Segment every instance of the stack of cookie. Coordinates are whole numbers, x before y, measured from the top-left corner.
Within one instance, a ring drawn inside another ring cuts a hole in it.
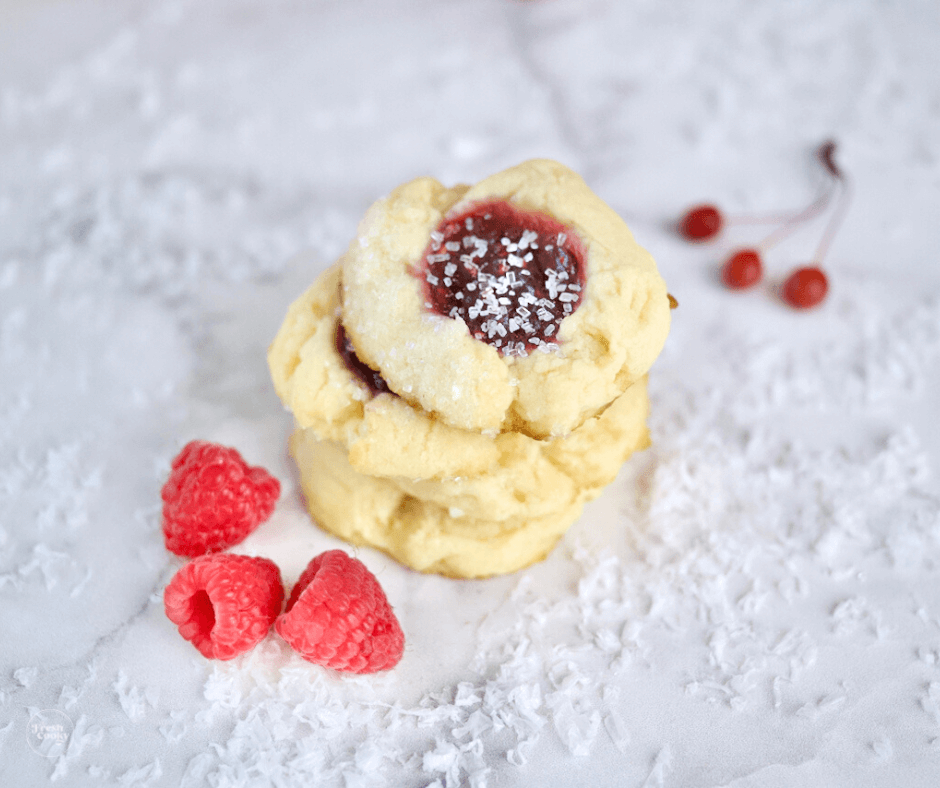
[[[370,208],[346,254],[293,304],[268,354],[276,390],[297,421],[291,443],[310,513],[319,525],[352,543],[376,546],[416,570],[461,577],[480,577],[513,571],[545,557],[588,501],[613,480],[625,458],[648,444],[646,373],[660,351],[669,329],[669,298],[651,256],[636,243],[626,225],[572,171],[555,162],[536,159],[488,178],[476,185],[447,188],[429,177],[405,184]]]

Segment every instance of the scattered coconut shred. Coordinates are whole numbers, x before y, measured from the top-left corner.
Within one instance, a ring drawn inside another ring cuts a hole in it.
[[[590,508],[551,561],[574,565],[574,584],[539,582],[539,566],[520,574],[514,589],[479,625],[473,662],[455,668],[462,678],[425,692],[415,703],[400,699],[399,670],[369,678],[337,676],[303,662],[272,636],[247,656],[211,666],[202,701],[158,714],[161,739],[176,747],[211,730],[211,746],[189,759],[181,785],[476,786],[525,782],[547,753],[610,760],[634,771],[634,785],[696,785],[696,770],[717,746],[742,772],[782,761],[785,750],[849,762],[859,750],[874,761],[921,758],[940,742],[940,618],[931,603],[940,553],[940,506],[925,452],[912,428],[878,433],[886,415],[922,396],[940,356],[940,299],[890,309],[873,287],[847,280],[832,305],[825,340],[789,336],[767,327],[743,335],[728,322],[692,327],[677,313],[673,333],[650,379],[652,448],[627,466],[604,499],[619,506],[613,518]],[[173,297],[198,290],[207,279],[241,282],[275,267],[276,250],[236,273],[207,252],[195,274],[184,277],[161,250],[177,225],[181,193],[188,195],[188,211],[209,217],[228,211],[189,182],[147,183],[147,213],[103,191],[60,206],[44,232],[47,260],[108,259],[121,253],[141,263],[122,270],[154,279],[123,284],[122,293],[157,286]],[[68,776],[117,741],[83,714],[52,776]],[[886,703],[919,708],[918,736],[890,735],[869,706],[871,670],[883,677]],[[129,721],[137,725],[160,705],[122,673],[110,687]],[[871,441],[805,440],[818,423],[867,427]],[[50,543],[30,557],[55,578],[67,547]],[[131,783],[152,784],[163,774],[159,758],[125,773]],[[100,681],[92,664],[86,684],[61,690],[68,710]],[[281,197],[257,192],[254,216],[266,216]],[[20,585],[33,569],[24,563],[0,582]],[[79,239],[67,231],[82,219],[94,227]],[[154,511],[147,514],[150,532],[160,532]],[[40,303],[48,286],[39,285],[30,300]],[[77,576],[73,596],[82,593],[87,577]],[[793,430],[793,413],[812,427]],[[710,707],[732,712],[713,718]]]
[[[810,406],[825,417],[849,411],[859,418],[877,413],[886,401],[916,395],[940,353],[940,302],[873,319],[862,292],[840,327],[848,340],[821,345],[809,354],[775,340],[749,344],[728,332],[710,336],[709,376],[694,388],[667,361],[651,381],[653,446],[643,466],[629,469],[616,484],[639,491],[622,510],[611,550],[574,549],[579,576],[574,592],[538,593],[524,572],[511,595],[478,628],[478,651],[463,681],[429,693],[413,706],[392,700],[394,677],[338,680],[297,662],[271,640],[241,663],[216,665],[204,691],[210,705],[196,721],[232,725],[227,741],[191,761],[184,785],[237,784],[247,776],[262,776],[272,784],[483,786],[507,765],[526,767],[542,746],[562,745],[574,757],[607,751],[631,754],[650,785],[664,785],[676,752],[688,749],[693,732],[669,726],[650,706],[650,685],[693,715],[705,703],[769,717],[787,742],[824,720],[827,731],[852,724],[845,736],[881,758],[900,745],[855,719],[853,711],[867,691],[851,667],[831,661],[853,642],[861,649],[879,645],[903,667],[914,661],[916,679],[905,685],[908,703],[923,707],[925,727],[940,733],[940,621],[919,602],[940,552],[940,500],[928,491],[927,460],[912,429],[904,429],[860,450],[810,448],[790,440],[774,414]],[[901,654],[891,645],[919,643]]]
[[[911,304],[889,299],[876,281],[839,277],[821,311],[794,316],[775,303],[744,333],[737,300],[713,323],[695,319],[697,298],[680,299],[671,336],[650,377],[652,448],[633,459],[548,560],[496,585],[471,585],[493,602],[470,636],[474,651],[431,688],[407,653],[397,670],[371,677],[339,676],[304,662],[273,635],[245,657],[208,666],[193,652],[192,671],[166,678],[146,667],[189,664],[161,606],[169,562],[160,534],[157,479],[173,439],[212,426],[279,458],[285,436],[261,359],[288,299],[317,272],[291,270],[292,254],[311,247],[324,265],[343,252],[364,199],[389,178],[368,172],[351,196],[268,177],[261,158],[240,175],[227,148],[215,158],[211,122],[250,133],[278,125],[254,104],[268,89],[222,65],[176,62],[177,21],[193,22],[192,54],[212,45],[213,27],[199,23],[207,5],[222,19],[231,5],[171,2],[65,65],[40,86],[5,85],[0,120],[16,144],[0,154],[0,165],[29,185],[0,201],[7,236],[0,242],[0,426],[0,602],[17,611],[16,668],[0,679],[0,708],[23,717],[0,724],[2,753],[63,784],[219,786],[385,786],[445,788],[540,784],[532,775],[573,774],[590,758],[591,785],[604,765],[626,785],[679,786],[798,784],[800,775],[772,769],[818,765],[807,784],[851,766],[894,762],[898,785],[909,769],[940,762],[940,498],[914,413],[936,387],[940,344],[940,292]],[[40,767],[22,742],[28,715],[57,705],[75,721],[66,751]],[[364,131],[339,112],[334,140],[351,140],[328,156],[355,165],[386,119],[363,104]],[[455,616],[433,600],[391,599],[406,631]],[[861,37],[858,58],[878,56],[876,73],[905,73],[905,60]],[[246,31],[280,56],[290,20],[265,32],[246,14]],[[230,89],[246,102],[233,121],[216,99]],[[878,103],[859,101],[861,117],[892,115]],[[394,144],[428,154],[430,137]],[[877,93],[895,102],[894,82],[876,82]],[[453,42],[443,38],[436,50],[445,68]],[[833,40],[843,41],[841,18],[829,14]],[[682,271],[695,295],[717,296]],[[484,71],[488,82],[515,84],[500,71]],[[895,111],[922,134],[933,126]],[[636,56],[658,63],[660,43]],[[721,24],[739,15],[739,4],[727,4]],[[522,86],[538,98],[542,87],[527,77]],[[759,76],[781,77],[764,61]],[[200,684],[203,697],[175,685]],[[756,46],[728,54],[751,59]]]

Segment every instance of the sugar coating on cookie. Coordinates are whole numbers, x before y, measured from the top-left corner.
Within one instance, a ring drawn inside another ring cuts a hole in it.
[[[384,379],[391,390],[449,425],[481,432],[517,431],[540,439],[565,435],[603,408],[647,372],[661,348],[670,327],[667,291],[650,255],[637,244],[621,218],[592,193],[580,177],[556,161],[534,160],[494,175],[473,186],[449,189],[427,177],[403,185],[370,208],[343,260],[343,323],[358,357]],[[483,241],[503,247],[498,270],[476,279],[460,278],[483,258]],[[468,219],[482,224],[487,211],[501,214],[499,240],[491,241],[474,232],[453,234]],[[577,264],[525,268],[527,254],[557,252],[559,247]],[[488,291],[464,309],[455,304],[484,289]],[[537,276],[541,291],[528,287],[525,278]]]

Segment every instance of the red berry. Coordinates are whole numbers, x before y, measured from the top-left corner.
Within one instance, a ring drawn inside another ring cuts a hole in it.
[[[332,550],[319,555],[311,561],[293,588],[284,613],[276,620],[275,629],[305,660],[337,670],[358,673],[369,673],[391,669],[400,661],[404,647],[404,635],[382,589],[374,575],[358,560],[339,550]]]
[[[757,250],[751,249],[741,249],[728,259],[722,269],[721,276],[726,286],[733,289],[745,289],[757,283],[762,278],[762,265],[760,256]]]
[[[280,492],[280,483],[262,468],[248,466],[236,450],[204,441],[193,441],[186,445],[173,462],[171,473],[161,492],[163,503],[163,529],[167,549],[178,555],[192,557],[223,550],[242,541],[261,523],[271,515]]]
[[[823,301],[828,291],[828,282],[824,273],[818,267],[805,267],[797,270],[788,277],[783,286],[782,294],[785,301],[795,308],[804,309],[813,307]]]
[[[182,636],[193,643],[205,657],[228,660],[252,648],[266,636],[282,607],[284,591],[279,570],[273,562],[267,559],[224,553],[199,557],[184,566],[171,580],[164,592],[165,614],[177,625]]]
[[[679,228],[680,233],[687,239],[696,241],[707,240],[717,235],[722,228],[724,222],[722,214],[714,205],[704,204],[690,209],[680,221]]]

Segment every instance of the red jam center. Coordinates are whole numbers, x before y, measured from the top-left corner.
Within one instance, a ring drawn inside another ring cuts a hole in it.
[[[359,380],[368,387],[374,397],[382,393],[392,393],[386,382],[379,372],[370,368],[356,355],[355,350],[341,322],[337,322],[335,337],[336,348],[347,368]]]
[[[525,356],[537,349],[548,351],[556,349],[559,324],[580,305],[584,286],[584,251],[580,241],[571,229],[545,214],[520,209],[504,201],[479,203],[460,215],[447,219],[433,232],[420,269],[425,281],[426,306],[438,314],[463,320],[474,337],[493,346],[503,355]]]

